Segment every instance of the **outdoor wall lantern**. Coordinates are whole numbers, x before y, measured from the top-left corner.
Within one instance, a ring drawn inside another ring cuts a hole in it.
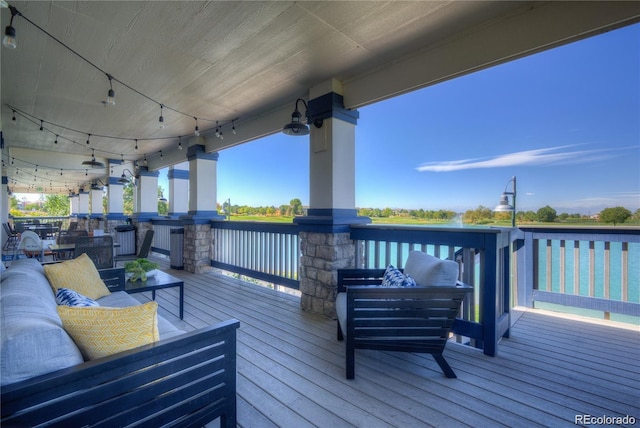
[[[505,190],[502,194],[499,205],[495,207],[494,212],[511,212],[511,219],[512,227],[515,227],[516,223],[515,219],[516,215],[516,177],[514,176],[506,183]],[[507,192],[507,188],[510,182],[514,185],[512,186],[513,192]],[[513,205],[509,205],[509,195],[513,196]]]
[[[135,177],[133,173],[129,170],[128,169],[124,169],[121,176],[118,180],[118,184],[119,183],[125,184],[130,183],[134,186],[135,186]],[[128,172],[131,178],[130,179],[126,176],[125,172]]]
[[[101,180],[98,179],[91,183],[91,190],[104,190],[105,185],[106,186]]]
[[[306,124],[313,123],[316,128],[321,128],[323,123],[323,119],[313,119],[310,115],[308,106],[305,100],[300,98],[296,100],[295,109],[291,116],[292,118],[291,122],[283,126],[282,132],[287,135],[296,136],[301,136],[308,135],[310,131],[308,125]],[[300,121],[302,116],[298,108],[298,103],[300,102],[304,103],[305,111],[306,125]]]

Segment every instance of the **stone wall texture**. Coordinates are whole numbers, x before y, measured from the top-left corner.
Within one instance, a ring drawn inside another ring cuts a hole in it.
[[[212,232],[210,224],[193,224],[184,226],[185,231],[183,252],[184,262],[184,270],[193,273],[202,273],[211,271],[212,269],[210,262],[212,255]]]
[[[301,298],[301,309],[321,314],[332,319],[336,318],[335,304],[337,287],[337,269],[354,267],[355,261],[355,244],[349,237],[349,233],[333,233],[299,232],[301,254],[299,275]]]

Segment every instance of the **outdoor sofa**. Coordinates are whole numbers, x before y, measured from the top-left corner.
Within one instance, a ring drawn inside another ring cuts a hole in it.
[[[221,426],[236,427],[236,331],[239,326],[238,320],[230,320],[205,328],[185,333],[157,314],[157,303],[149,302],[142,305],[124,291],[125,277],[124,269],[109,269],[90,273],[99,275],[108,294],[94,300],[102,306],[122,309],[103,309],[116,315],[115,326],[84,328],[84,312],[93,308],[59,306],[42,265],[33,259],[16,260],[2,274],[0,285],[1,334],[0,365],[1,426],[106,426],[201,426],[220,417]],[[99,337],[99,347],[113,339],[116,347],[131,346],[126,340],[150,335],[146,344],[92,359],[86,355],[102,351],[92,348],[94,338],[71,337],[64,328],[70,329],[76,314],[80,319],[81,332],[94,330],[110,336],[105,339]],[[83,266],[72,265],[74,281],[82,284],[86,259],[70,261]],[[122,331],[142,325],[143,334],[137,331],[128,336]],[[120,323],[130,315],[129,324],[121,328]],[[93,289],[80,297],[88,297]]]

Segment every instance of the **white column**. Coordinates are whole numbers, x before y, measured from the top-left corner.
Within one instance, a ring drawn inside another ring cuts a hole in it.
[[[94,218],[103,217],[103,197],[104,193],[102,187],[98,189],[90,189],[90,198],[91,204],[90,202],[91,217]]]
[[[169,199],[169,207],[168,214],[171,216],[178,216],[188,214],[189,204],[189,162],[183,162],[181,163],[170,167],[168,173]]]
[[[89,203],[89,192],[80,189],[78,195],[78,217],[84,218],[90,214]]]
[[[70,211],[70,216],[77,216],[79,213],[79,195],[78,195],[74,193],[75,194],[73,194],[69,196]]]
[[[124,219],[123,208],[123,194],[124,184],[118,181],[122,173],[121,162],[120,160],[109,160],[110,166],[109,170],[110,174],[108,180],[107,207],[107,220],[119,220]]]
[[[310,178],[310,200],[307,216],[297,217],[294,221],[300,224],[332,226],[371,222],[368,218],[358,217],[355,205],[355,129],[359,115],[356,110],[346,110],[343,105],[342,88],[340,82],[331,80],[310,90],[309,112],[314,120],[322,119],[322,126],[319,128],[310,123]]]
[[[136,176],[137,182],[137,187],[136,198],[137,202],[136,207],[137,211],[134,215],[139,222],[144,221],[149,221],[152,217],[156,217],[158,214],[157,206],[158,202],[158,181],[159,171],[154,172],[148,171],[147,167],[140,167],[140,168]]]
[[[189,147],[187,155],[189,162],[189,207],[188,216],[194,218],[212,218],[223,217],[218,215],[217,208],[217,183],[216,181],[218,153],[206,153],[204,149],[204,145],[197,144]]]

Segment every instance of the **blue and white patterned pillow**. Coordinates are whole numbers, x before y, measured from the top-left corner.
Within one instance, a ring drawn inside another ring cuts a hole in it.
[[[59,288],[56,294],[56,301],[58,305],[73,306],[85,307],[94,306],[100,306],[98,302],[83,295],[74,290],[65,288]]]
[[[387,287],[416,287],[416,282],[411,276],[405,275],[398,269],[393,266],[394,265],[389,265],[385,271],[381,285]]]

